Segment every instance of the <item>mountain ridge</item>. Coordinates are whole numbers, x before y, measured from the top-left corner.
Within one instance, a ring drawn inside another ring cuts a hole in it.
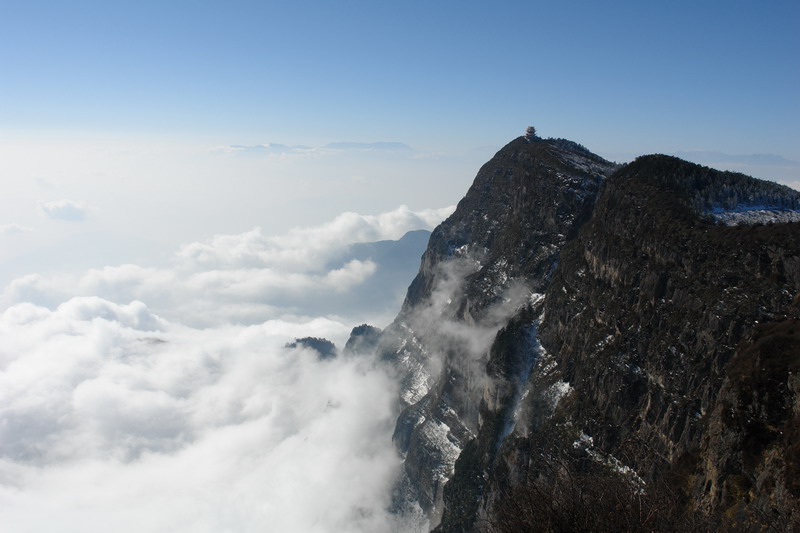
[[[620,168],[570,141],[521,137],[510,142],[479,170],[474,182],[452,216],[435,229],[397,320],[384,330],[379,343],[383,359],[393,367],[401,384],[400,409],[394,440],[405,461],[395,496],[395,511],[425,515],[437,531],[477,531],[501,517],[510,492],[530,486],[546,470],[537,457],[552,453],[580,454],[592,464],[615,464],[650,488],[664,482],[676,487],[675,513],[756,525],[773,514],[783,521],[797,520],[797,488],[790,475],[800,462],[789,436],[795,433],[800,383],[792,377],[800,356],[795,350],[800,296],[800,243],[797,223],[724,226],[713,217],[714,209],[735,209],[742,200],[795,212],[800,193],[738,174],[720,172],[666,156],[644,156]],[[776,354],[763,372],[735,373],[762,360],[766,352]],[[785,383],[777,394],[763,384],[769,379]],[[723,405],[734,405],[734,424]],[[745,383],[757,392],[747,397]]]
[[[475,438],[484,415],[481,404],[487,382],[484,357],[498,331],[516,310],[546,285],[557,260],[557,252],[577,225],[585,219],[601,183],[617,166],[587,152],[567,150],[556,140],[516,138],[478,171],[477,178],[452,215],[435,229],[421,261],[420,272],[412,283],[398,318],[384,331],[383,356],[397,367],[401,386],[401,411],[394,438],[399,450],[405,455],[405,473],[399,489],[405,499],[416,501],[435,524],[442,511],[443,491],[456,460],[466,444]]]

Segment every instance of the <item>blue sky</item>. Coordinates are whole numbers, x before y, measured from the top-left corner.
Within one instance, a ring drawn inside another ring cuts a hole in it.
[[[0,31],[0,63],[3,73],[1,122],[4,131],[90,132],[217,139],[230,138],[232,143],[281,142],[311,144],[341,140],[396,140],[430,150],[503,144],[532,122],[547,134],[577,139],[595,150],[618,153],[701,149],[740,153],[772,151],[798,160],[798,136],[800,69],[798,64],[800,8],[796,2],[676,2],[668,4],[641,2],[398,2],[46,2],[4,2]]]

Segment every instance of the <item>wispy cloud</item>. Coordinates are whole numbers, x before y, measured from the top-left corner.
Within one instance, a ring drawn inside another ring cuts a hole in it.
[[[215,150],[230,153],[267,155],[270,154],[280,154],[303,153],[314,151],[312,147],[301,145],[290,146],[276,143],[266,143],[268,144],[248,145],[232,145],[220,147]]]
[[[348,153],[371,154],[375,155],[386,154],[397,154],[414,156],[418,152],[408,145],[400,142],[333,142],[320,147],[313,147],[305,145],[288,145],[277,143],[271,143],[252,145],[228,145],[214,148],[214,152],[236,155],[298,157],[315,157]]]
[[[10,224],[6,224],[0,225],[0,236],[8,236],[29,233],[33,231],[33,229],[29,227],[18,225],[20,224],[12,223]]]
[[[85,202],[63,199],[58,201],[42,202],[39,203],[39,208],[44,215],[51,219],[71,221],[82,221],[88,216],[89,209]]]

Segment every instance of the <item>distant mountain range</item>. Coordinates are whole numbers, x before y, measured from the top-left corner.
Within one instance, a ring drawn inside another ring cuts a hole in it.
[[[353,260],[370,261],[376,264],[375,272],[368,279],[344,293],[334,296],[328,301],[316,301],[309,304],[316,313],[337,313],[344,309],[358,308],[361,314],[379,314],[392,313],[399,309],[404,297],[408,283],[412,280],[419,267],[420,259],[429,239],[430,231],[424,230],[409,231],[397,241],[389,240],[351,244],[338,256],[333,258],[325,265],[324,270],[328,271],[343,267],[347,263]]]

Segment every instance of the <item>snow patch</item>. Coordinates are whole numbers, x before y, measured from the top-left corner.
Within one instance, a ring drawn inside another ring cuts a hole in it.
[[[424,369],[423,365],[412,359],[407,351],[403,353],[404,358],[402,362],[407,366],[409,371],[400,394],[401,400],[408,405],[412,405],[418,402],[428,393],[430,376]]]
[[[582,431],[573,444],[574,449],[583,449],[596,462],[604,465],[626,477],[634,485],[642,492],[646,484],[642,478],[637,474],[635,470],[623,463],[613,455],[605,453],[594,448],[593,438]]]
[[[422,434],[425,441],[432,445],[431,447],[440,452],[441,462],[434,469],[434,475],[445,484],[452,474],[456,460],[461,453],[462,449],[449,438],[450,430],[448,425],[432,418],[429,423],[425,424],[422,429]]]
[[[542,293],[531,293],[529,297],[529,300],[531,305],[535,305],[539,303],[544,299],[545,295]]]
[[[573,443],[573,447],[577,449],[578,448],[589,448],[593,447],[593,438],[582,431],[577,439]]]
[[[795,210],[783,208],[778,206],[756,205],[740,205],[732,209],[716,208],[712,209],[710,213],[717,222],[727,226],[750,225],[760,224],[796,222],[800,222],[800,210]]]
[[[560,151],[557,154],[562,163],[580,170],[589,175],[596,175],[602,177],[609,171],[609,167],[605,165],[602,165],[586,157],[571,151],[566,150]],[[559,177],[564,176],[559,173]]]
[[[589,449],[588,452],[590,456],[593,460],[610,468],[614,471],[620,473],[637,487],[639,493],[643,493],[646,484],[642,478],[630,467],[626,465],[614,456],[610,454],[605,454],[593,449]]]
[[[569,382],[559,381],[548,387],[544,394],[545,399],[549,402],[550,405],[553,410],[561,399],[572,391],[572,387]]]

